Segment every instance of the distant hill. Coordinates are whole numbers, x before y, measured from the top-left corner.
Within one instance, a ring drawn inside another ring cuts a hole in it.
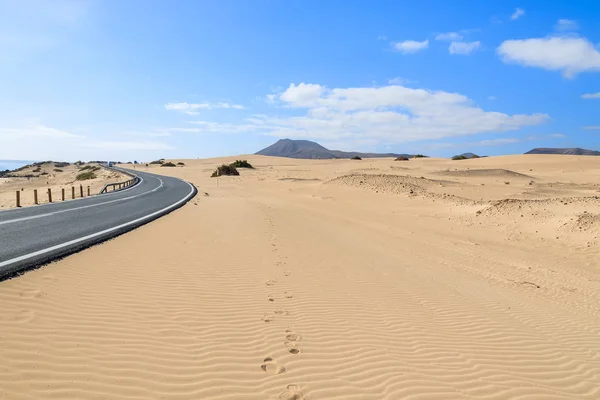
[[[535,148],[525,153],[526,154],[546,154],[569,155],[581,155],[596,156],[600,156],[600,151],[589,150],[580,148]]]
[[[413,156],[408,154],[384,153],[373,153],[347,152],[336,150],[330,150],[315,142],[304,140],[282,139],[255,154],[259,155],[306,159],[321,159],[350,158],[356,156],[363,158],[402,157],[400,156],[411,157]]]

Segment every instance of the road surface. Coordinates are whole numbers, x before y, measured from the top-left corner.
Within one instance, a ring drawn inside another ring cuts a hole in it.
[[[4,279],[24,270],[46,263],[54,259],[67,255],[116,236],[149,222],[181,206],[194,197],[197,191],[193,185],[178,179],[133,170],[141,180],[137,185],[124,190],[81,199],[10,210],[0,211],[0,279]]]

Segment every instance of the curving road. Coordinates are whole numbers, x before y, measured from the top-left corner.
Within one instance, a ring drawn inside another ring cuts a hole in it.
[[[192,185],[180,179],[131,170],[141,179],[137,185],[124,190],[86,198],[12,210],[0,211],[0,279],[4,279],[18,272],[37,266],[111,238],[149,222],[181,206],[194,197],[198,190]]]

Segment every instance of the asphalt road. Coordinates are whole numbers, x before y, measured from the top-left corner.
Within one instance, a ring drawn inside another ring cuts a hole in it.
[[[0,211],[0,279],[4,279],[24,270],[35,267],[119,235],[151,221],[181,206],[194,197],[198,190],[192,185],[179,179],[131,170],[141,179],[141,183],[121,191],[107,193],[86,198],[4,211]]]

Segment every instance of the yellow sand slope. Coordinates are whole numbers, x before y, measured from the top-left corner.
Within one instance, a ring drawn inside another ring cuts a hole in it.
[[[130,178],[123,174],[102,168],[94,163],[79,165],[72,164],[65,166],[52,162],[41,163],[41,164],[27,167],[17,172],[11,173],[16,177],[6,178],[0,178],[0,210],[14,208],[16,207],[16,191],[20,191],[21,207],[34,205],[34,190],[38,190],[38,201],[40,205],[49,202],[47,191],[50,188],[53,202],[62,201],[62,189],[65,189],[65,200],[72,199],[72,186],[76,189],[75,194],[76,198],[81,197],[79,186],[83,186],[84,196],[87,196],[87,188],[90,187],[90,195],[96,195],[108,183],[122,182]],[[77,175],[84,172],[92,172],[96,177],[92,179],[76,180]]]
[[[197,185],[201,192],[188,206],[137,230],[0,285],[0,398],[12,399],[600,399],[600,322],[599,187],[600,158],[560,156],[514,156],[462,161],[428,159],[395,162],[391,160],[298,160],[245,156],[257,169],[217,180],[208,177],[220,160],[185,160],[184,168],[149,168],[152,172],[181,176]]]

